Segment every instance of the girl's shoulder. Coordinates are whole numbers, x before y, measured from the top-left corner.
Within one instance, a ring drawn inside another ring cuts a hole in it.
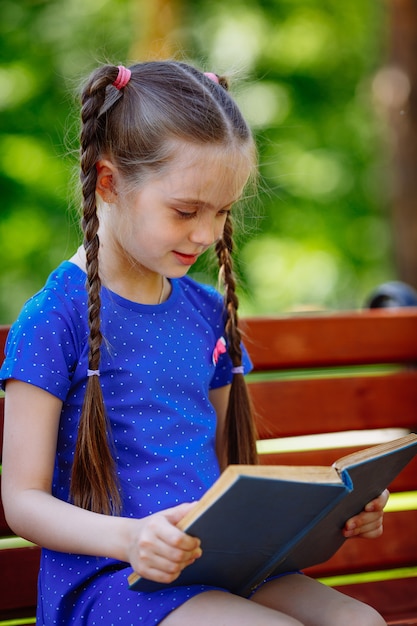
[[[70,262],[64,261],[50,274],[42,288],[25,302],[13,327],[24,325],[37,326],[47,325],[53,321],[55,325],[59,320],[63,323],[71,326],[75,320],[78,325],[86,305],[85,276],[80,268]]]
[[[84,280],[82,271],[71,263],[65,262],[50,274],[44,286],[25,303],[17,319],[11,327],[6,343],[6,357],[1,368],[0,386],[9,378],[16,378],[36,385],[63,399],[69,388],[69,372],[73,372],[81,350],[86,343],[88,330],[84,320],[83,307],[85,300],[83,285]]]
[[[216,313],[223,308],[224,297],[214,286],[198,282],[194,279],[188,276],[185,276],[178,281],[183,294],[183,297],[190,301],[199,308],[212,308]]]
[[[85,284],[86,276],[84,271],[79,267],[70,261],[63,261],[48,277],[44,286],[39,293],[46,291],[52,292],[62,299],[68,298],[74,300],[80,297],[84,299],[86,298]]]

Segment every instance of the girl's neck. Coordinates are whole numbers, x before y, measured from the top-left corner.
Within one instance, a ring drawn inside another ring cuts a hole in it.
[[[100,276],[103,286],[120,296],[134,302],[151,305],[160,304],[169,298],[171,291],[171,285],[168,279],[164,276],[160,274],[148,272],[139,273],[132,268],[132,272],[120,271],[116,268],[106,268],[106,264],[101,258],[99,262],[100,272]],[[85,272],[86,272],[86,259],[84,247],[80,246],[77,251],[69,260]]]

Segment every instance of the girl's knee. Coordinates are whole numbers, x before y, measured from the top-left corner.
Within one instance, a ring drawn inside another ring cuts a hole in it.
[[[368,605],[358,602],[356,603],[351,603],[343,613],[343,617],[335,619],[338,626],[352,626],[353,623],[356,626],[387,626],[386,622],[383,618],[375,609]]]

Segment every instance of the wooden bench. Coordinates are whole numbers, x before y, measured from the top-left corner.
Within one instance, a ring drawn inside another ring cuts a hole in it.
[[[262,463],[317,465],[329,465],[342,455],[380,441],[381,437],[392,438],[417,429],[417,308],[404,308],[293,317],[246,319],[243,323],[246,343],[254,363],[254,373],[248,378],[256,410]],[[309,573],[376,607],[391,625],[417,625],[417,459],[405,469],[390,487],[392,494],[384,520],[384,536],[375,540],[348,540],[330,561],[310,569]],[[1,575],[0,620],[34,615],[39,548],[19,544],[8,528],[1,510],[0,518],[0,569]],[[0,351],[3,346],[8,328],[0,329]],[[27,625],[35,620],[19,622]],[[0,411],[3,420],[3,399]]]

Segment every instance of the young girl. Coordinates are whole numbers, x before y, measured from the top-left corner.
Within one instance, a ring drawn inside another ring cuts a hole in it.
[[[231,255],[233,247],[231,213],[255,167],[254,141],[223,80],[178,62],[150,62],[126,68],[107,65],[92,73],[82,93],[81,169],[84,245],[52,273],[43,289],[27,302],[10,333],[1,379],[6,391],[3,480],[3,499],[8,521],[15,532],[43,546],[39,580],[38,625],[142,625],[314,626],[381,626],[385,623],[375,611],[297,572],[264,582],[248,600],[222,589],[199,585],[187,587],[171,586],[153,594],[128,591],[127,577],[133,570],[154,581],[171,582],[203,552],[199,540],[180,532],[175,525],[211,485],[228,462],[256,463],[255,442],[243,375],[251,366],[240,339]],[[192,265],[209,247],[215,247],[224,284],[224,298],[213,289],[196,283],[185,275]],[[382,533],[382,510],[388,497],[386,492],[346,525],[345,536],[374,537]]]

